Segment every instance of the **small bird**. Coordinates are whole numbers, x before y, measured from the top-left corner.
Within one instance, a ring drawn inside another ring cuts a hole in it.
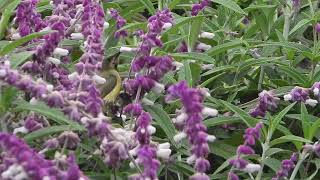
[[[113,117],[116,113],[116,101],[118,96],[119,96],[121,89],[122,81],[120,75],[117,70],[117,65],[119,64],[119,60],[120,52],[117,53],[105,59],[104,60],[102,64],[102,70],[99,74],[99,76],[103,77],[106,81],[105,83],[98,86],[98,87],[100,91],[102,99],[103,97],[104,103],[103,112],[107,115],[111,117]]]

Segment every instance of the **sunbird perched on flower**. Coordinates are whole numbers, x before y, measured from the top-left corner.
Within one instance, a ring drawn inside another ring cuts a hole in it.
[[[121,83],[121,78],[117,70],[117,66],[119,62],[119,58],[120,52],[119,52],[114,55],[105,59],[104,60],[102,64],[102,71],[98,74],[102,77],[107,81],[103,84],[99,86],[100,92],[102,97],[106,104],[107,103],[114,103],[116,100],[120,92],[122,81]]]

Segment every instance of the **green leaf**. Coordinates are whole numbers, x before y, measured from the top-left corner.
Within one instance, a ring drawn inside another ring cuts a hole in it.
[[[279,169],[281,165],[281,161],[277,159],[273,158],[268,158],[264,160],[264,163],[269,167],[275,172],[277,172]]]
[[[283,136],[279,138],[275,139],[270,142],[271,146],[288,142],[300,142],[307,143],[311,143],[313,142],[309,140],[298,136],[292,135],[287,135]],[[301,146],[301,143],[297,143],[299,144],[296,144],[298,150],[300,150]]]
[[[168,114],[158,105],[155,105],[151,106],[146,106],[145,108],[147,112],[149,112],[156,121],[157,123],[163,130],[166,134],[170,142],[177,148],[179,147],[177,143],[175,142],[173,138],[176,134],[176,131],[174,126]]]
[[[288,48],[297,50],[303,52],[307,52],[312,53],[312,50],[308,47],[302,44],[291,42],[267,42],[265,43],[260,44],[256,45],[259,47],[268,46],[279,46]]]
[[[309,133],[310,123],[309,124],[310,120],[308,118],[308,112],[306,107],[304,103],[300,103],[301,107],[301,115],[302,129],[304,134],[304,138],[305,137],[309,139],[310,141],[311,139],[308,138],[308,137]]]
[[[319,128],[320,124],[320,118],[313,123],[312,124],[311,128],[310,126],[309,134],[307,138],[310,140],[312,140],[312,139],[316,134]]]
[[[219,101],[227,108],[235,113],[237,113],[239,116],[248,127],[254,127],[259,121],[259,120],[254,118],[250,116],[244,111],[236,106],[228,102],[221,100]]]
[[[193,48],[195,44],[198,39],[199,33],[200,35],[201,25],[203,21],[204,17],[202,17],[197,19],[196,19],[190,23],[189,28],[188,43],[188,47]]]
[[[224,52],[230,49],[241,46],[245,43],[241,40],[236,39],[226,43],[217,45],[218,46],[215,46],[208,50],[207,53],[209,56],[213,56]]]
[[[152,13],[152,15],[156,13],[156,11],[151,1],[149,0],[139,0],[147,9],[150,13],[151,15]]]
[[[236,67],[229,65],[225,65],[227,66],[221,66],[213,68],[213,69],[206,72],[201,75],[204,76],[210,75],[214,73],[222,72],[226,72],[230,70],[236,70]]]
[[[289,33],[289,36],[294,33],[298,30],[302,28],[304,26],[310,23],[312,21],[307,19],[302,19],[302,20],[298,22],[294,28],[293,27]]]
[[[169,9],[174,9],[176,5],[178,5],[179,4],[181,0],[172,0],[170,4],[169,5]]]
[[[50,119],[51,119],[57,123],[63,125],[71,125],[71,127],[84,130],[85,128],[76,122],[72,121],[65,116],[59,109],[55,108],[51,108],[42,102],[38,102],[35,104],[31,104],[25,101],[18,101],[14,104],[17,104],[16,110],[26,110],[35,112],[40,114]]]
[[[193,86],[193,82],[192,75],[189,62],[188,61],[184,61],[183,64],[184,64],[182,68],[180,69],[179,74],[179,81],[186,80],[189,86],[191,87]]]
[[[202,53],[189,52],[191,53],[174,53],[168,54],[175,59],[184,60],[188,59],[192,60],[196,60],[202,62],[214,63],[216,61],[211,57],[206,54]]]
[[[308,82],[308,77],[305,75],[299,72],[295,69],[291,67],[285,66],[280,65],[279,67],[279,71],[280,70],[285,73],[291,78],[301,85],[303,86],[307,86],[310,85],[309,80]]]
[[[40,138],[47,137],[50,135],[63,132],[66,131],[84,131],[85,129],[77,127],[75,127],[68,125],[62,125],[60,126],[52,126],[40,129],[36,131],[30,133],[25,136],[24,137],[25,140],[29,142]]]
[[[289,111],[296,103],[295,102],[291,104],[284,109],[278,114],[277,115],[273,120],[272,118],[271,125],[271,134],[277,129],[282,119]]]
[[[7,27],[9,23],[10,18],[14,12],[15,9],[20,2],[20,0],[14,0],[14,1],[10,3],[10,4],[6,6],[4,12],[2,14],[0,22],[0,39],[2,39],[4,37]]]
[[[42,32],[39,32],[28,35],[23,37],[18,40],[14,41],[3,47],[0,51],[0,56],[3,56],[13,51],[17,47],[26,43],[33,39],[37,38],[50,33],[55,32],[53,31],[46,31]]]
[[[264,156],[269,157],[280,152],[282,152],[286,151],[286,150],[279,148],[270,148],[266,151],[266,155]]]
[[[162,33],[162,37],[163,36],[170,34],[179,30],[179,28],[186,24],[190,22],[195,21],[198,19],[201,19],[205,16],[194,16],[190,17],[183,17],[175,19],[175,25],[170,28],[166,30]]]
[[[17,89],[16,89],[12,87],[4,87],[1,89],[0,98],[0,114],[6,112],[9,108],[15,98],[16,98],[17,94]]]
[[[29,58],[34,54],[34,51],[26,51],[22,52],[16,53],[10,55],[9,60],[10,58],[10,62],[11,68],[16,69],[17,69],[18,66],[22,64]]]
[[[235,1],[231,0],[210,0],[213,1],[215,3],[221,4],[221,5],[234,11],[241,14],[246,15],[247,13],[243,11],[239,5],[237,5],[237,3]]]
[[[230,124],[242,122],[242,120],[237,117],[233,117],[219,116],[221,117],[217,117],[208,119],[203,122],[205,126],[209,128],[212,127],[217,126],[225,124]]]

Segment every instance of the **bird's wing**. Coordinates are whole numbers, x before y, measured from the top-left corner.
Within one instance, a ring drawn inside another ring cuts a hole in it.
[[[116,76],[115,76],[111,74],[110,74],[106,76],[102,76],[106,79],[106,83],[103,84],[99,86],[100,91],[101,93],[101,97],[105,97],[106,96],[114,89],[117,84],[117,80]]]

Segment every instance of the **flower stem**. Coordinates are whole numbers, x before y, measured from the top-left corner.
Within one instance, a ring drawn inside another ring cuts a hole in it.
[[[260,165],[261,167],[255,179],[256,180],[260,180],[262,176],[263,172],[264,164],[265,164],[264,162],[266,158],[267,158],[266,153],[269,149],[270,147],[269,142],[270,144],[270,140],[272,136],[271,129],[269,128],[270,130],[268,132],[265,143],[262,144],[262,148],[263,150],[260,162]]]

